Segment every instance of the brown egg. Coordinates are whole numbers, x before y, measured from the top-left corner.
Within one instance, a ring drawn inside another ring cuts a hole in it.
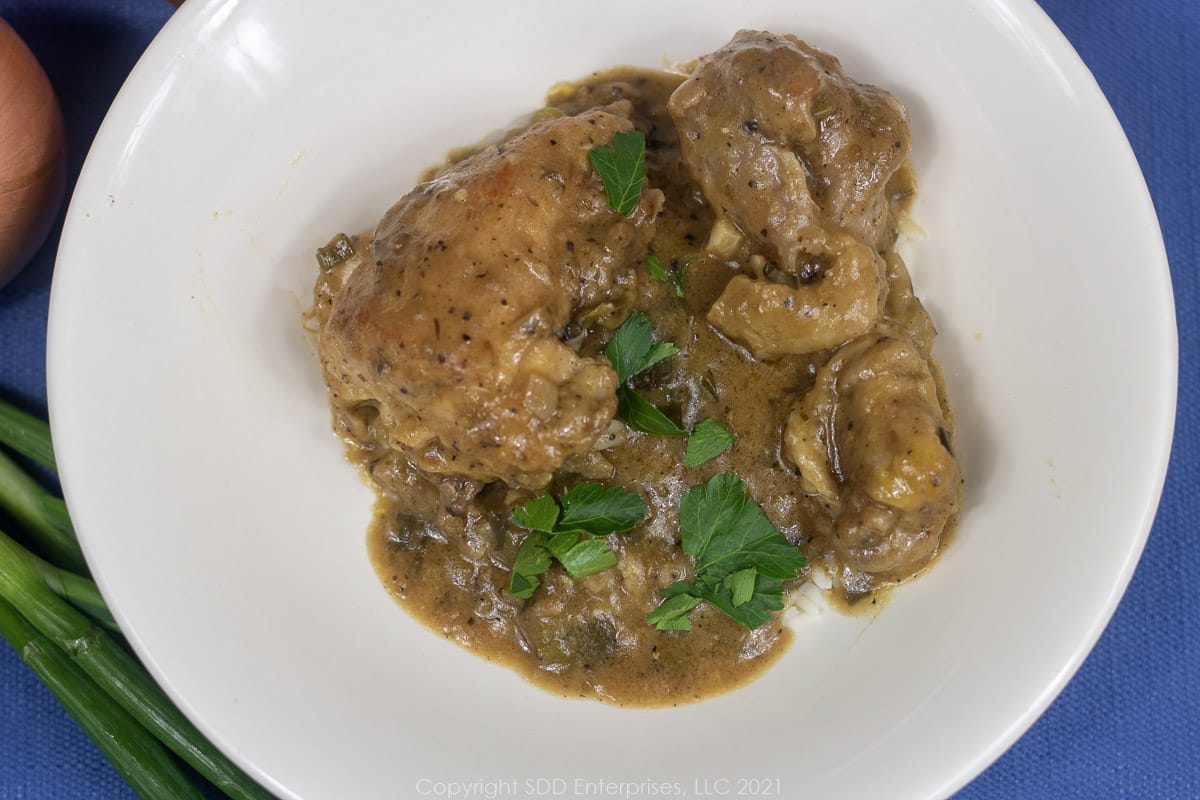
[[[65,137],[61,109],[47,76],[30,50],[6,22],[0,18],[0,287],[4,286],[31,258],[46,238],[62,200],[65,184]]]

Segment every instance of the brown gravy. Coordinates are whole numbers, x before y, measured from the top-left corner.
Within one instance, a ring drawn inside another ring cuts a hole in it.
[[[868,613],[882,605],[882,588],[860,578],[845,582],[830,554],[831,520],[817,499],[801,492],[796,470],[780,456],[781,429],[793,402],[808,388],[828,352],[767,363],[752,358],[708,326],[703,315],[734,274],[743,253],[727,261],[704,253],[713,217],[680,159],[675,130],[665,103],[683,76],[621,67],[551,91],[547,108],[571,114],[623,98],[634,102],[636,125],[647,133],[646,180],[667,195],[650,251],[686,282],[685,297],[677,298],[674,285],[651,279],[642,262],[620,308],[599,309],[590,325],[566,333],[582,335],[581,353],[599,354],[608,331],[633,311],[643,311],[653,322],[657,339],[674,342],[682,351],[635,380],[636,389],[686,429],[712,416],[738,437],[731,450],[696,469],[682,467],[685,441],[629,431],[623,444],[573,460],[549,488],[554,495],[586,479],[639,491],[651,510],[643,525],[608,538],[618,557],[617,567],[574,581],[556,563],[530,601],[517,600],[507,593],[512,561],[525,532],[510,521],[511,509],[533,495],[493,483],[477,496],[463,499],[423,478],[392,451],[375,445],[370,419],[335,406],[335,425],[350,444],[348,453],[380,495],[368,539],[369,555],[385,587],[410,612],[431,629],[486,658],[513,668],[548,690],[567,696],[595,697],[620,705],[657,706],[689,702],[745,684],[775,660],[793,638],[779,616],[752,632],[705,604],[694,611],[692,632],[663,632],[644,622],[662,587],[691,577],[691,561],[679,548],[678,505],[683,492],[721,472],[737,473],[777,528],[834,579],[832,594],[849,613]],[[893,218],[897,221],[915,186],[907,168],[893,183]]]

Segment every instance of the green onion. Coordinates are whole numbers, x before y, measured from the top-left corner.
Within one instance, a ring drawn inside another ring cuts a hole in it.
[[[53,592],[45,583],[34,560],[12,539],[0,531],[0,597],[6,600],[40,632],[71,657],[72,661],[136,720],[174,752],[228,795],[239,800],[266,800],[271,797],[254,783],[209,743],[175,707],[135,659],[101,628]]]
[[[29,563],[49,589],[81,611],[114,633],[120,634],[118,626],[94,582],[88,579],[54,566],[31,553],[26,553]]]
[[[87,565],[77,541],[63,501],[49,492],[37,482],[24,473],[16,463],[0,452],[0,506],[20,525],[31,541],[32,546],[54,564],[81,574],[87,574]]]
[[[0,598],[0,633],[29,665],[139,796],[148,800],[179,798],[190,800],[203,800],[203,796],[159,743],[124,710],[103,693],[64,653],[36,631],[10,604]]]
[[[0,506],[20,528],[21,535],[45,560],[30,552],[0,530],[0,631],[57,697],[139,795],[146,798],[203,798],[163,748],[163,744],[234,800],[271,800],[269,795],[210,744],[174,706],[120,641],[118,627],[88,572],[64,503],[0,451]],[[50,470],[57,469],[48,424],[0,399],[0,443]]]
[[[49,427],[45,421],[23,411],[0,399],[0,443],[29,458],[51,471],[57,471]]]

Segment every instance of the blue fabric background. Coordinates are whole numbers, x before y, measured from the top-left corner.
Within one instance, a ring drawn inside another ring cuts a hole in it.
[[[1200,543],[1195,532],[1200,513],[1200,435],[1197,425],[1200,325],[1197,261],[1200,227],[1200,106],[1193,93],[1200,85],[1200,0],[1040,0],[1094,72],[1124,126],[1141,163],[1157,207],[1171,263],[1180,333],[1180,389],[1175,444],[1163,499],[1148,545],[1127,593],[1097,647],[1049,710],[1010,751],[961,792],[960,798],[1200,798]],[[59,94],[66,117],[72,182],[107,108],[130,68],[173,10],[164,0],[0,0],[0,14],[23,36],[42,61]],[[12,650],[0,643],[0,799],[130,798],[133,794]],[[45,326],[51,274],[58,233],[57,227],[31,267],[0,293],[0,395],[38,412],[45,410]]]

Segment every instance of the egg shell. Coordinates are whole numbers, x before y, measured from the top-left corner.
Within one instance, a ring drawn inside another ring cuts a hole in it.
[[[34,55],[7,22],[0,18],[0,287],[4,286],[31,258],[45,240],[61,204],[65,188],[66,156],[64,125],[61,109],[49,80]]]

